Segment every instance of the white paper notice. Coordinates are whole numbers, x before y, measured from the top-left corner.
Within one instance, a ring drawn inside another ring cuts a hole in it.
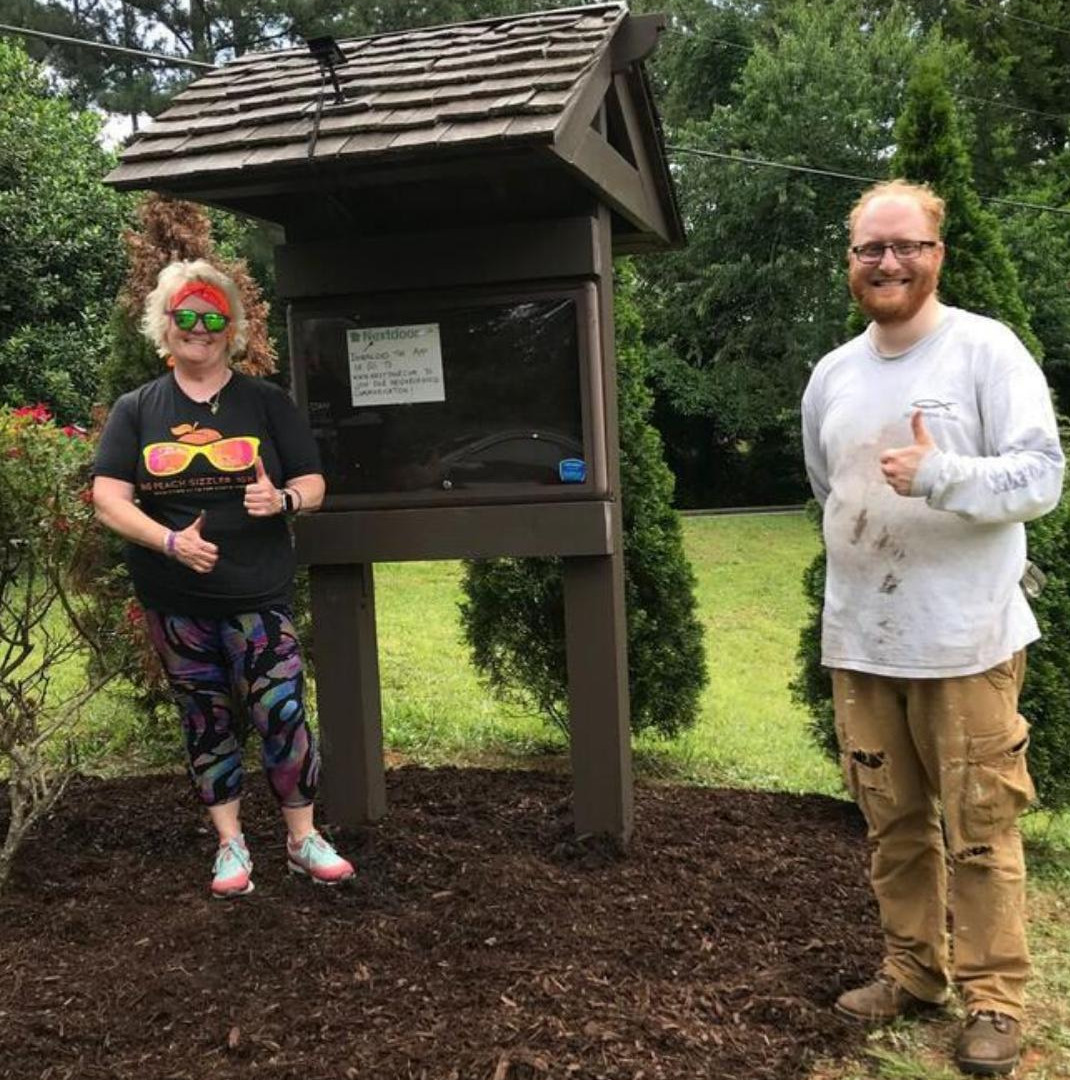
[[[445,400],[439,325],[433,323],[387,327],[366,327],[347,331],[349,367],[352,403],[356,407],[441,401]]]

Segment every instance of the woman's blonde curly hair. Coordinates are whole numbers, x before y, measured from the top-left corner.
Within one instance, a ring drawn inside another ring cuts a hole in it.
[[[204,282],[220,290],[226,297],[230,307],[230,323],[227,329],[227,359],[243,354],[247,343],[247,322],[239,290],[232,280],[204,259],[171,262],[159,273],[156,286],[146,298],[140,329],[154,345],[161,356],[165,358],[168,354],[165,338],[170,322],[171,299],[183,285],[192,282]]]

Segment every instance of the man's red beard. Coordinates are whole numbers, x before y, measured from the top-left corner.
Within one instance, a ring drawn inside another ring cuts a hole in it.
[[[886,273],[876,267],[853,263],[849,272],[850,291],[867,317],[879,324],[907,322],[916,315],[937,287],[938,271],[926,262],[924,258],[915,264]],[[891,285],[881,286],[873,283],[881,280],[906,282],[902,286]]]

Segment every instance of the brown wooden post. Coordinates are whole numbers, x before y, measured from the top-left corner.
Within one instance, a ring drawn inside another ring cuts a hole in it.
[[[310,571],[319,726],[323,746],[322,786],[327,818],[333,823],[352,826],[380,819],[386,812],[386,800],[372,563],[311,566]]]
[[[608,556],[572,557],[564,559],[564,577],[574,819],[576,835],[609,833],[625,844],[631,835],[633,810],[623,578],[619,553]]]
[[[611,554],[564,558],[564,589],[575,829],[577,834],[610,833],[626,844],[631,834],[633,814],[632,773],[620,481],[613,315],[612,241],[609,211],[603,206],[598,212],[599,234],[598,284],[600,335],[607,442],[607,466],[611,493],[610,514]]]

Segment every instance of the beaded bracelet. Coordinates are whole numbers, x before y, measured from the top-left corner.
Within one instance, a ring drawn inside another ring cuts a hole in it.
[[[164,545],[164,551],[167,556],[171,558],[175,558],[176,554],[175,550],[176,534],[173,530],[169,530],[165,538]]]

